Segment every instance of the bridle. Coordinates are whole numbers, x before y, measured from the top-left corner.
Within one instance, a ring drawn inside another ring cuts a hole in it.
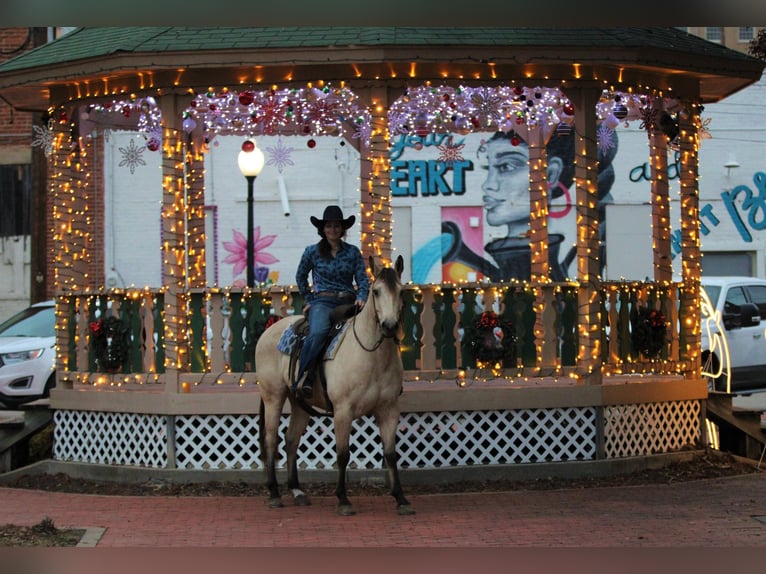
[[[375,321],[380,331],[380,337],[371,348],[368,348],[361,340],[356,330],[356,320],[358,315],[355,315],[352,319],[352,330],[357,343],[367,352],[375,352],[386,338],[393,338],[398,345],[399,341],[395,333],[387,336],[380,327],[377,308],[375,304],[375,298],[373,295],[372,298],[373,311],[375,316]]]

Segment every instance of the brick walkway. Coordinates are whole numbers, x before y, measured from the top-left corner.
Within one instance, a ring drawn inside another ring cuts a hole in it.
[[[665,485],[471,494],[449,494],[409,496],[418,514],[404,517],[396,515],[393,498],[388,496],[356,497],[349,490],[358,515],[344,518],[335,514],[335,497],[315,498],[311,507],[294,507],[289,496],[284,496],[285,508],[269,510],[264,499],[225,497],[121,497],[44,492],[0,487],[0,522],[31,526],[47,516],[59,527],[89,527],[105,529],[96,546],[100,548],[162,547],[166,548],[263,547],[348,547],[369,548],[414,547],[463,548],[476,547],[559,547],[564,548],[603,547],[766,547],[766,472],[746,476]]]

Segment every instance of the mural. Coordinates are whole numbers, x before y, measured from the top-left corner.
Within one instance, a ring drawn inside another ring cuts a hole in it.
[[[392,147],[392,170],[398,173],[391,183],[394,204],[401,204],[409,200],[413,207],[436,194],[445,206],[453,200],[455,204],[442,208],[439,237],[421,237],[421,246],[413,252],[414,282],[433,282],[433,266],[441,265],[440,277],[452,280],[477,280],[485,277],[492,281],[529,280],[531,257],[529,243],[529,146],[514,130],[485,134],[469,134],[458,139],[454,134],[444,134],[440,137],[400,136]],[[574,131],[560,130],[552,135],[546,148],[548,156],[547,180],[549,202],[549,251],[551,280],[564,281],[574,272],[575,253],[574,190]],[[611,189],[615,180],[613,161],[618,149],[616,132],[609,130],[599,133],[601,138],[608,138],[608,143],[599,145],[598,190],[601,240],[605,240],[605,205],[613,200]],[[443,156],[444,140],[452,147],[458,146],[477,161]],[[454,264],[460,264],[462,271],[456,273]],[[482,216],[481,226],[477,224],[480,208]],[[429,154],[439,154],[435,159],[427,159]]]

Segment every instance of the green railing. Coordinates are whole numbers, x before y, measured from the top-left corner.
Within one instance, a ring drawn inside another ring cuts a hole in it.
[[[505,328],[494,333],[498,353],[491,366],[502,373],[539,375],[551,367],[541,368],[538,349],[546,348],[546,356],[553,357],[554,370],[578,370],[579,327],[578,302],[583,287],[573,283],[537,285],[480,284],[460,285],[407,285],[404,289],[401,348],[405,370],[411,374],[426,373],[432,378],[443,372],[487,367],[476,354],[476,335],[490,336],[476,329],[483,312],[487,311]],[[304,301],[296,291],[276,286],[264,291],[205,289],[193,290],[187,294],[187,319],[188,373],[244,373],[257,371],[254,361],[254,346],[269,320],[300,312]],[[95,373],[100,370],[91,324],[110,316],[117,317],[128,333],[128,350],[117,373],[162,375],[165,371],[164,293],[158,290],[123,292],[67,294],[59,296],[58,341],[61,365],[70,372]],[[677,286],[629,282],[604,282],[600,289],[601,361],[606,371],[673,371],[678,360],[679,320]],[[667,320],[666,341],[657,357],[642,356],[635,347],[632,334],[638,308],[645,306],[661,310]]]

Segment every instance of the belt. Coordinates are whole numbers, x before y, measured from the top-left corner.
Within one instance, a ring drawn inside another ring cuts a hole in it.
[[[353,293],[345,291],[322,291],[317,293],[316,292],[316,296],[321,297],[326,297],[343,298],[352,299],[356,297]]]

